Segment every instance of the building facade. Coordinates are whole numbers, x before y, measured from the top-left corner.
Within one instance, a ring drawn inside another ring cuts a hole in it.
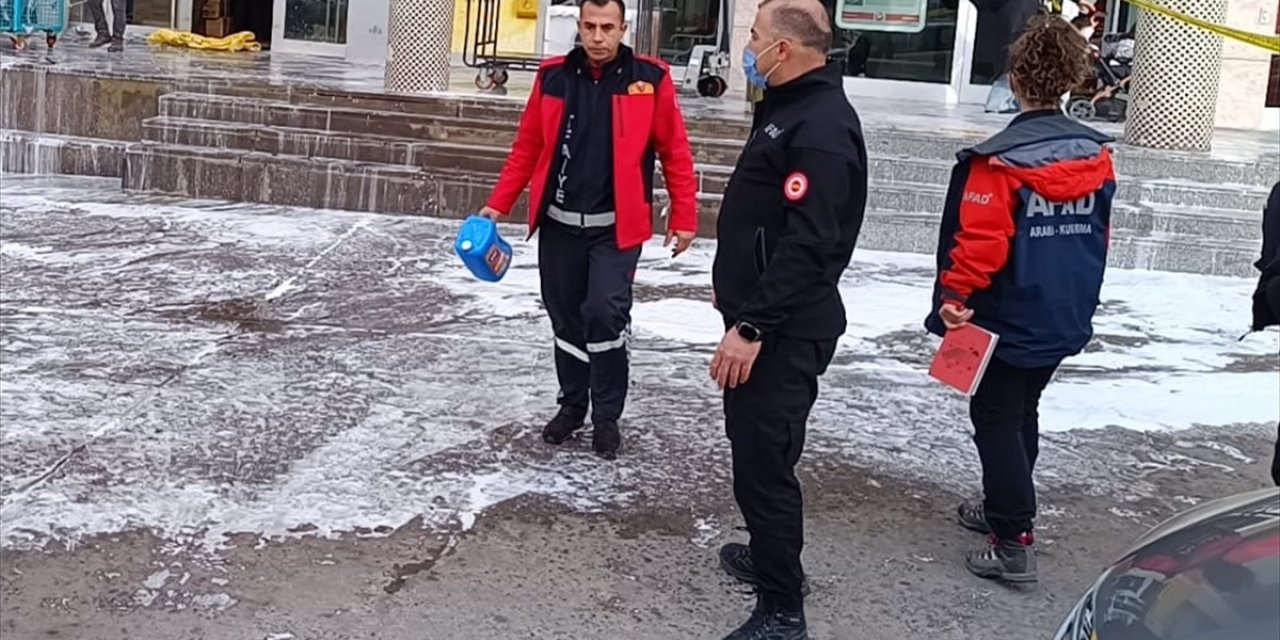
[[[845,85],[850,95],[934,102],[941,105],[982,104],[995,73],[990,26],[968,0],[824,0],[832,14],[837,45],[849,51]],[[358,63],[385,63],[391,0],[223,0],[229,2],[272,2],[271,50],[343,57]],[[576,10],[571,0],[455,0],[452,40],[455,54],[473,45],[474,28],[481,15],[492,15],[502,54],[538,57],[558,53],[572,46],[572,26]],[[694,46],[728,44],[735,67],[748,38],[758,0],[626,0],[629,7],[643,1],[653,17],[657,51],[681,74]],[[1224,44],[1216,123],[1223,128],[1280,130],[1280,58],[1256,47],[1229,40]],[[189,28],[200,23],[200,8],[205,0],[130,0],[135,23]],[[1227,0],[1227,25],[1257,33],[1280,32],[1280,0]],[[1130,30],[1138,10],[1119,0],[1101,0],[1097,6],[1108,14],[1108,33]],[[745,90],[741,72],[733,71],[728,78],[732,96]]]

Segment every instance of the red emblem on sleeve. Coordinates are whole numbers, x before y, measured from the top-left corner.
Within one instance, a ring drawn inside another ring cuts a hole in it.
[[[800,172],[794,172],[788,176],[784,182],[784,195],[786,199],[792,202],[798,202],[807,194],[809,187],[809,181],[806,175]]]

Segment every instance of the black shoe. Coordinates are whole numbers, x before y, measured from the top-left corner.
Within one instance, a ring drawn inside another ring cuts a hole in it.
[[[966,553],[966,565],[970,572],[979,577],[1014,583],[1029,583],[1038,581],[1035,555],[1033,549],[1034,537],[1030,532],[1020,535],[1016,540],[999,540],[993,535],[989,537],[987,545],[981,549]]]
[[[990,527],[985,517],[985,513],[982,500],[972,502],[962,502],[957,509],[957,519],[960,525],[967,529],[980,533],[989,534],[992,532]]]
[[[110,36],[99,34],[88,46],[90,49],[97,49],[112,43],[112,39]]]
[[[763,598],[758,597],[756,607],[748,621],[727,636],[723,640],[808,640],[807,627],[803,612],[785,612],[770,608],[764,603]]]
[[[720,567],[730,576],[749,585],[758,586],[758,580],[751,554],[750,549],[747,545],[739,543],[728,543],[721,547],[719,554]],[[812,592],[807,577],[803,581],[801,587],[802,596],[807,597]]]
[[[111,53],[121,53],[124,49],[124,45],[123,41],[119,40],[112,40],[107,50]]]
[[[615,460],[621,445],[621,438],[617,423],[613,421],[593,421],[592,449],[597,455],[606,460]]]
[[[542,437],[544,442],[555,445],[559,445],[572,436],[573,433],[584,426],[585,413],[563,407],[551,421],[546,424],[542,431]]]

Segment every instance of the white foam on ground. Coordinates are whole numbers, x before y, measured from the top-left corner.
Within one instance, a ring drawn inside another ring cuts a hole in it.
[[[502,423],[522,426],[514,438],[533,438],[554,393],[549,326],[540,305],[536,239],[524,243],[519,227],[503,226],[503,234],[516,240],[514,264],[501,283],[478,282],[451,253],[450,223],[354,214],[247,207],[211,211],[192,204],[138,205],[76,201],[70,194],[5,191],[5,207],[66,211],[73,207],[90,216],[161,219],[172,226],[197,228],[214,240],[264,253],[287,249],[316,263],[320,250],[370,234],[372,258],[447,291],[461,326],[438,331],[436,336],[462,345],[455,357],[501,346],[515,359],[487,378],[476,377],[466,389],[434,379],[430,363],[386,372],[387,390],[358,389],[369,398],[348,425],[302,452],[265,483],[243,484],[190,477],[166,467],[176,437],[105,428],[147,387],[121,392],[87,375],[80,384],[49,387],[30,354],[68,360],[69,348],[36,335],[5,334],[5,354],[20,350],[24,364],[2,363],[6,380],[0,405],[20,408],[4,422],[3,445],[47,452],[49,461],[93,435],[145,459],[141,476],[111,477],[116,461],[92,458],[115,482],[96,486],[71,473],[38,487],[20,505],[6,482],[0,547],[147,527],[170,539],[193,544],[218,544],[227,533],[254,532],[269,536],[295,536],[300,525],[314,525],[319,536],[378,526],[396,528],[421,515],[429,525],[471,526],[484,510],[512,496],[545,494],[578,510],[597,510],[633,499],[618,487],[625,481],[679,482],[664,465],[635,466],[634,458],[608,466],[568,452],[550,459],[442,469],[420,464],[459,450],[463,458],[491,452],[488,439]],[[1273,422],[1280,404],[1276,371],[1224,366],[1276,356],[1276,331],[1236,341],[1248,320],[1252,281],[1181,274],[1111,271],[1103,295],[1107,313],[1099,317],[1097,349],[1072,359],[1044,396],[1041,415],[1045,431],[1115,427],[1137,430],[1175,430],[1194,426]],[[929,353],[900,353],[893,348],[930,349],[920,325],[929,306],[932,257],[860,251],[841,285],[850,325],[815,414],[813,447],[856,455],[879,443],[890,443],[886,459],[900,468],[918,467],[933,459],[921,453],[921,427],[960,430],[962,425],[932,426],[939,415],[963,416],[963,398],[939,390],[924,372]],[[672,406],[704,401],[714,409],[717,393],[704,375],[711,349],[723,335],[721,320],[707,298],[714,244],[705,241],[674,261],[657,241],[646,247],[636,279],[642,287],[670,287],[671,296],[635,303],[633,320],[636,386],[681,389]],[[205,425],[254,453],[253,421],[266,399],[241,397],[247,387],[287,387],[274,370],[256,378],[219,380],[243,424]],[[155,247],[56,252],[5,241],[3,258],[60,265],[76,259],[99,269],[148,255]],[[153,352],[120,354],[121,360],[144,367],[160,355],[177,364],[199,357],[223,331],[191,328]],[[246,292],[257,297],[284,283],[307,286],[305,269],[243,274]],[[45,420],[35,410],[59,399],[100,402],[101,414],[82,419]],[[855,397],[860,390],[834,385],[841,371],[875,383],[874,398]],[[437,239],[431,246],[402,244],[391,231],[402,224]],[[3,310],[63,317],[61,306],[43,301]],[[85,315],[85,333],[102,333],[110,317]],[[711,423],[700,436],[719,443],[723,434]],[[414,259],[434,252],[449,256],[441,262]],[[139,331],[139,324],[120,325],[112,331]],[[317,391],[337,395],[351,391],[335,387]],[[529,341],[545,334],[545,347]],[[952,438],[937,448],[956,448]]]

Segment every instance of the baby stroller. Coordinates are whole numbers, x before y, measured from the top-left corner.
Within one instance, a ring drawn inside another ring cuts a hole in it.
[[[1103,37],[1101,49],[1095,48],[1091,51],[1093,57],[1095,77],[1090,90],[1073,93],[1064,109],[1068,115],[1080,121],[1101,120],[1118,123],[1126,120],[1129,97],[1128,88],[1131,77],[1134,45],[1133,31],[1122,34],[1109,34]]]

